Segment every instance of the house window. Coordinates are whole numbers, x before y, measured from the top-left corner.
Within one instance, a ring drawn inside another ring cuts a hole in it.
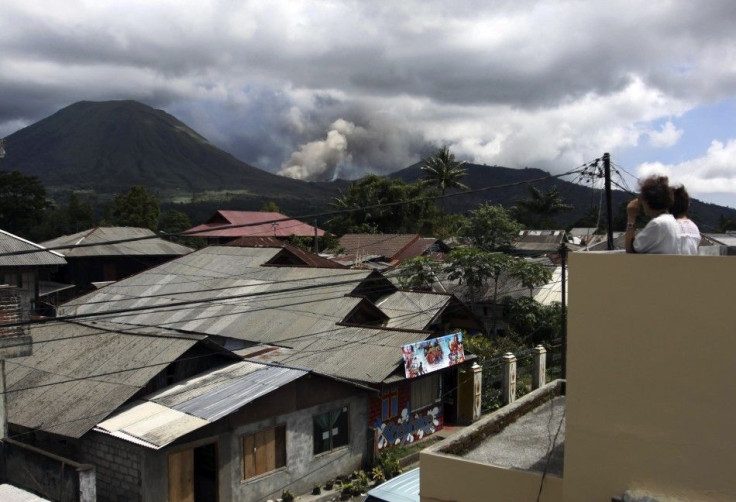
[[[382,421],[398,416],[399,413],[398,408],[398,389],[394,389],[388,392],[384,392],[382,395]]]
[[[277,427],[259,431],[255,433],[247,435],[242,438],[243,446],[243,479],[247,479],[267,473],[286,466],[286,429],[285,424]]]
[[[322,453],[349,444],[348,422],[349,416],[349,412],[348,407],[343,407],[321,414],[313,416],[313,434],[314,454]]]
[[[435,403],[440,398],[440,374],[435,373],[420,379],[412,381],[411,392],[411,397],[412,411],[423,408]]]

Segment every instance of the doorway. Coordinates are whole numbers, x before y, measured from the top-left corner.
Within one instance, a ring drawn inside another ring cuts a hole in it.
[[[211,443],[201,446],[170,453],[168,457],[168,470],[169,502],[209,502],[218,500],[218,476],[217,443]]]

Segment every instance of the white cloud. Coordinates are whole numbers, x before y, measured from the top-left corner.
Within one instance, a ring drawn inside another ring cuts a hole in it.
[[[664,164],[659,162],[645,163],[638,166],[637,170],[639,177],[645,177],[654,174],[663,174],[669,177],[671,183],[682,183],[690,192],[713,193],[736,192],[736,143],[736,139],[732,139],[725,143],[714,140],[704,156],[686,161],[678,164]]]
[[[659,131],[655,130],[651,130],[647,132],[649,138],[649,142],[651,146],[660,148],[665,147],[671,147],[675,145],[681,137],[684,131],[675,127],[675,126],[670,120],[663,125]]]

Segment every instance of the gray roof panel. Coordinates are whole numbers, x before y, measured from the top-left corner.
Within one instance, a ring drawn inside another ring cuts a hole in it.
[[[63,256],[57,252],[47,250],[44,246],[39,245],[7,232],[0,230],[0,254],[5,254],[5,256],[0,256],[0,267],[13,267],[63,265],[67,263]],[[11,255],[5,253],[26,252],[25,254]]]
[[[106,324],[97,323],[86,325],[66,323],[49,323],[33,326],[30,331],[33,341],[33,352],[31,356],[6,360],[9,421],[27,427],[72,437],[80,437],[131,397],[165,367],[204,337],[178,334],[155,328],[128,328],[123,331]]]
[[[43,245],[48,248],[83,245],[83,247],[73,247],[65,249],[59,249],[59,253],[67,257],[72,258],[99,256],[176,256],[183,255],[193,252],[191,248],[156,237],[155,233],[148,228],[126,227],[97,227],[74,234],[62,236],[45,242]],[[141,239],[128,242],[109,243],[127,239]]]
[[[245,361],[229,365],[221,369],[210,371],[146,397],[145,399],[187,414],[212,422],[229,414],[260,397],[269,393],[306,374],[306,371],[265,365],[249,361]]]

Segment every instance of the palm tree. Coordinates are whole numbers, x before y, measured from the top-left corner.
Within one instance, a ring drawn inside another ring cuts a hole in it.
[[[423,159],[423,164],[419,167],[424,174],[421,184],[433,186],[439,190],[442,197],[442,211],[444,214],[444,196],[447,189],[454,188],[462,190],[466,190],[470,188],[459,181],[466,175],[465,162],[461,162],[455,161],[455,155],[451,154],[447,146],[443,146],[437,150],[434,156]]]
[[[515,205],[515,210],[517,219],[529,227],[538,228],[552,226],[556,225],[554,216],[564,211],[569,211],[573,209],[572,205],[568,204],[560,194],[556,186],[552,186],[547,192],[543,192],[531,185],[528,187],[531,197],[527,199],[518,200]]]

